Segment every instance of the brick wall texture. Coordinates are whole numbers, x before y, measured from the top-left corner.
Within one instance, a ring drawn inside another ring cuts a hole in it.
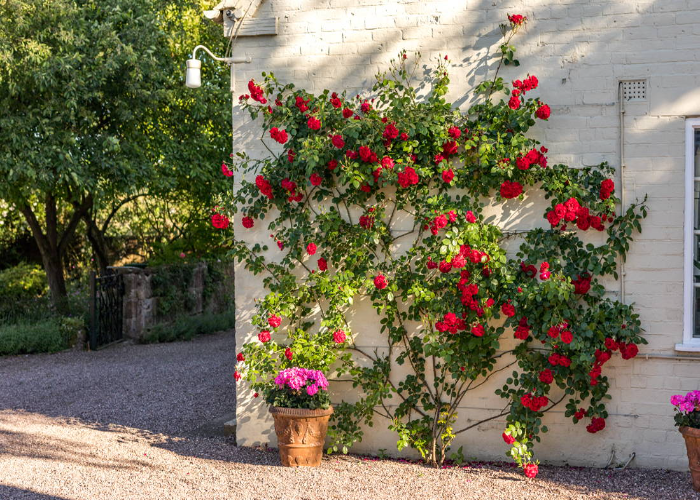
[[[354,93],[371,87],[375,75],[402,49],[421,52],[425,62],[447,53],[452,61],[450,99],[466,111],[472,87],[493,72],[500,35],[498,25],[510,12],[527,15],[529,24],[516,38],[521,66],[504,72],[505,79],[523,78],[529,72],[540,79],[539,96],[553,108],[551,119],[534,127],[533,134],[549,148],[550,161],[577,166],[607,162],[620,167],[620,134],[618,86],[619,80],[647,79],[647,100],[626,103],[624,116],[626,167],[623,175],[627,201],[649,194],[649,213],[625,266],[626,303],[636,302],[649,343],[634,362],[612,362],[605,367],[612,382],[607,430],[595,435],[587,434],[582,423],[575,426],[556,411],[544,418],[550,429],[535,450],[540,460],[581,465],[606,465],[613,448],[618,462],[636,452],[632,466],[683,469],[688,466],[683,441],[673,424],[669,397],[676,392],[700,389],[700,360],[679,359],[674,346],[682,340],[683,298],[684,125],[687,117],[700,115],[700,0],[440,0],[265,0],[255,16],[279,18],[279,35],[238,39],[234,55],[251,55],[253,63],[237,66],[237,87],[242,93],[248,80],[272,70],[279,79],[313,91],[346,89]],[[238,400],[238,443],[244,445],[276,442],[264,405],[240,385]],[[507,449],[500,438],[504,422],[494,421],[459,436],[456,446],[464,445],[465,456],[500,460]],[[254,311],[254,299],[263,295],[260,279],[239,268],[236,272],[238,345],[255,338],[249,320]],[[246,115],[234,109],[234,150],[244,150],[253,155],[264,155],[257,130]],[[472,396],[460,411],[460,420],[493,414],[501,400],[492,394],[498,380]],[[395,450],[395,437],[379,422],[357,447],[357,451]],[[535,197],[516,227],[532,227],[543,224],[541,199]],[[370,319],[353,324],[369,345],[377,335],[377,321]],[[270,242],[264,224],[256,224],[257,232],[245,232],[246,240]],[[333,397],[350,399],[354,396],[339,384],[333,387]],[[610,295],[619,295],[620,282],[609,282]],[[374,318],[373,312],[356,316]]]

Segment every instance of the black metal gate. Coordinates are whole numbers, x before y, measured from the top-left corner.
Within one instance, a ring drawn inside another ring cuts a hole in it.
[[[124,289],[123,276],[109,269],[106,275],[97,277],[93,271],[90,275],[90,318],[89,339],[90,349],[95,350],[123,339],[123,301]]]

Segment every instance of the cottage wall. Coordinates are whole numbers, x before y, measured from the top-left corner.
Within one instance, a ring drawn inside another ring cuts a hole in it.
[[[371,87],[374,76],[402,49],[422,52],[424,62],[446,53],[453,62],[449,99],[466,109],[470,89],[491,72],[500,37],[498,24],[505,21],[507,13],[524,13],[530,21],[516,39],[521,67],[504,71],[505,79],[523,78],[529,72],[540,79],[539,96],[552,107],[552,117],[532,130],[549,149],[550,161],[577,166],[606,162],[620,166],[620,123],[618,89],[619,80],[646,79],[646,100],[624,104],[625,195],[628,202],[648,194],[650,212],[628,258],[625,270],[625,303],[635,302],[649,342],[633,362],[621,362],[619,358],[604,367],[611,380],[608,427],[594,436],[587,433],[582,422],[575,426],[559,410],[548,413],[544,420],[550,429],[536,449],[537,458],[555,463],[605,466],[613,449],[619,462],[636,453],[633,466],[681,469],[688,467],[683,442],[672,421],[671,394],[700,388],[700,359],[682,359],[673,346],[682,341],[683,301],[684,126],[686,117],[700,115],[700,0],[613,0],[592,2],[585,0],[440,0],[265,0],[255,16],[279,18],[279,35],[238,39],[235,55],[251,55],[253,63],[237,66],[237,88],[244,93],[246,82],[266,71],[311,91],[348,89],[352,93]],[[275,436],[264,404],[241,384],[238,389],[237,436],[239,445],[275,444]],[[249,321],[255,310],[253,300],[264,295],[261,280],[239,266],[236,271],[237,345],[256,339]],[[455,445],[464,445],[465,456],[501,460],[507,448],[499,438],[505,424],[497,419],[458,436]],[[502,401],[492,393],[501,381],[496,380],[465,401],[459,412],[461,422],[491,415],[502,407]],[[234,121],[234,148],[255,156],[266,154],[258,140],[260,131],[239,110]],[[361,335],[358,345],[375,345],[379,341],[376,317],[369,305],[360,303],[351,323]],[[503,224],[524,229],[544,224],[542,199],[533,196],[511,207],[534,215],[508,218]],[[379,421],[354,451],[395,450],[395,436]],[[235,220],[236,233],[250,241],[272,243],[264,223],[258,222],[253,230],[243,232]],[[332,384],[334,399],[353,399],[345,383]],[[611,296],[620,296],[620,282],[608,282]]]

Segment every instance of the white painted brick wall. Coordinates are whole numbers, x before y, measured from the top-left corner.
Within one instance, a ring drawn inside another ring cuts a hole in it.
[[[272,70],[278,77],[317,92],[325,88],[355,92],[372,86],[374,74],[402,49],[422,51],[425,61],[447,52],[453,62],[450,99],[461,101],[494,64],[484,64],[484,57],[498,51],[498,24],[504,21],[507,13],[525,13],[531,21],[516,39],[522,67],[505,69],[504,78],[512,79],[535,73],[541,81],[540,96],[552,106],[552,118],[532,131],[550,150],[551,162],[564,162],[574,166],[606,161],[619,166],[619,124],[616,87],[619,79],[648,79],[647,102],[626,104],[626,193],[629,201],[648,193],[650,214],[629,255],[626,268],[627,302],[636,302],[650,343],[641,352],[674,357],[674,345],[682,339],[683,275],[684,117],[700,115],[700,3],[696,0],[611,0],[592,2],[585,0],[507,0],[428,1],[406,0],[266,0],[256,15],[280,17],[279,36],[239,39],[235,55],[252,55],[252,64],[239,66],[237,88],[243,90],[248,79]],[[700,388],[700,361],[641,357],[628,364],[616,359],[606,370],[612,380],[610,417],[606,431],[594,436],[586,434],[583,424],[574,426],[556,412],[544,418],[551,431],[536,450],[540,459],[577,464],[604,465],[614,444],[618,458],[637,452],[632,466],[684,469],[688,466],[682,439],[673,426],[669,397],[676,392]],[[243,386],[238,387],[238,443],[245,445],[275,442],[266,408]],[[247,324],[254,310],[254,298],[264,294],[259,281],[239,267],[237,271],[237,343],[253,340],[255,333]],[[496,421],[464,436],[466,455],[502,459],[505,448],[499,439],[503,424]],[[247,117],[239,113],[235,121],[234,144],[254,156],[265,154]],[[472,408],[460,409],[460,419],[470,411],[487,416],[499,401],[487,385],[472,399]],[[395,449],[395,437],[379,424],[357,450]],[[269,242],[268,233],[260,223],[258,232],[244,232],[246,239]],[[340,387],[333,386],[335,397],[343,397]]]

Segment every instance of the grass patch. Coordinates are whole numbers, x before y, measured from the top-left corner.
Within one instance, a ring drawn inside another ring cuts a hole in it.
[[[36,322],[19,322],[14,324],[0,325],[0,355],[10,355],[55,352],[68,348],[70,343],[70,336],[60,318],[52,318]]]
[[[155,343],[187,340],[191,340],[197,335],[209,334],[231,329],[235,326],[235,313],[232,311],[218,314],[204,314],[193,316],[181,316],[169,323],[160,323],[151,328],[141,341],[144,343]]]

